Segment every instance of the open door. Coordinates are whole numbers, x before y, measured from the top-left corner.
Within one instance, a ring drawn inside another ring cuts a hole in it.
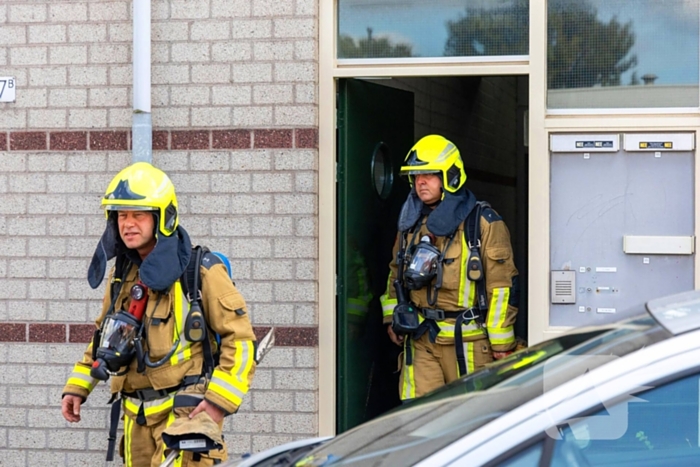
[[[414,141],[414,104],[413,93],[355,79],[345,79],[338,82],[337,228],[337,433],[342,432],[376,416],[398,404],[398,387],[397,360],[400,349],[389,341],[382,319],[379,297],[385,290],[389,264],[400,208],[408,193],[408,184],[399,180],[398,175],[401,163]]]

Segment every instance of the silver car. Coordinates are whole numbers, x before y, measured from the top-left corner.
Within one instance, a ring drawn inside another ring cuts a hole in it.
[[[596,466],[600,465],[633,466],[661,466],[700,465],[700,290],[649,302],[638,317],[613,325],[578,330],[573,334],[542,343],[467,378],[327,441],[315,440],[316,447],[278,454],[266,460],[264,452],[252,466],[431,466]],[[569,347],[555,343],[568,340]],[[238,465],[241,461],[231,461],[228,465]]]

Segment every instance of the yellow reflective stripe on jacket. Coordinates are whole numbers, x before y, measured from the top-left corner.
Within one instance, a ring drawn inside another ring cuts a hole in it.
[[[367,301],[363,299],[349,298],[348,300],[347,313],[350,314],[365,317],[368,311]]]
[[[67,382],[68,385],[72,385],[80,387],[86,389],[89,393],[94,388],[98,381],[98,380],[90,376],[90,368],[84,366],[80,364],[75,364],[72,372]]]
[[[493,344],[508,344],[513,343],[515,339],[513,326],[509,326],[502,328],[488,328],[489,341]]]
[[[473,336],[483,336],[483,329],[476,324],[474,320],[462,323],[462,334],[463,338]],[[445,321],[435,321],[440,329],[438,336],[439,337],[450,339],[454,339],[455,331],[455,324],[449,324]],[[426,319],[420,314],[418,314],[419,322],[420,324]]]
[[[214,370],[208,389],[218,394],[236,405],[240,405],[243,397],[249,390],[248,381],[248,375],[252,368],[254,359],[254,350],[252,341],[234,341],[235,351],[235,363],[230,374],[219,369]]]
[[[491,301],[487,318],[487,329],[491,344],[509,344],[513,343],[515,339],[513,326],[504,326],[505,321],[507,316],[510,288],[493,288]]]
[[[179,280],[174,283],[174,298],[173,313],[175,318],[175,322],[173,334],[173,343],[179,341],[178,347],[170,359],[171,365],[176,365],[191,358],[191,343],[185,337],[184,330],[184,326],[189,310],[189,303],[184,294]]]
[[[398,300],[395,298],[390,298],[388,293],[380,296],[380,302],[382,306],[382,312],[384,317],[388,317],[392,316],[394,308],[398,304]]]
[[[467,270],[467,263],[469,255],[469,250],[464,233],[461,237],[461,253],[460,276],[458,298],[458,302],[457,306],[460,308],[469,308],[473,306],[475,300],[476,288],[475,284],[468,279],[466,274]]]
[[[505,322],[507,312],[510,290],[510,288],[494,288],[492,292],[492,296],[486,323],[488,328],[501,328]]]
[[[143,404],[144,416],[147,417],[160,413],[167,410],[171,410],[173,406],[174,394],[158,399],[152,401],[144,402],[137,398],[129,397],[123,397],[124,405],[124,409],[135,415],[139,414],[139,409],[142,403]]]

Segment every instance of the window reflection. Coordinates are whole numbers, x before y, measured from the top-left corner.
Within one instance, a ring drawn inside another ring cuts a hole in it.
[[[528,55],[529,0],[437,0],[428,2],[424,0],[338,0],[339,35],[338,40],[338,58],[369,58],[471,56],[501,56]]]
[[[547,71],[549,108],[616,108],[639,107],[699,107],[698,84],[699,68],[698,64],[699,0],[640,0],[633,2],[626,0],[550,0],[548,4]]]

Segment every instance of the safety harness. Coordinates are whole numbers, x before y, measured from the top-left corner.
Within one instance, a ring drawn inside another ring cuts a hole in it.
[[[428,331],[431,342],[435,342],[440,330],[437,321],[448,319],[455,319],[454,342],[460,377],[468,372],[462,339],[462,324],[474,320],[481,329],[486,330],[485,323],[487,311],[488,312],[486,286],[481,257],[481,241],[480,219],[484,209],[490,208],[490,204],[484,201],[478,201],[475,206],[464,221],[464,230],[469,250],[469,257],[467,261],[467,277],[476,284],[477,305],[464,310],[448,311],[432,308],[421,308],[420,312],[424,319],[413,334],[407,334],[405,339],[406,365],[413,365],[413,354],[410,340],[417,340]],[[437,295],[442,284],[442,267],[440,267],[437,280],[432,288],[434,296],[428,288],[428,302],[432,307],[437,301]],[[402,278],[402,271],[406,250],[403,233],[400,237],[400,246],[398,256],[399,269],[398,276]],[[454,239],[454,233],[448,237],[447,243],[439,259],[441,263],[444,262],[444,255]],[[412,242],[415,238],[419,229],[414,229]]]
[[[152,388],[141,389],[131,392],[114,393],[107,404],[112,404],[110,414],[110,423],[106,461],[113,461],[122,402],[123,398],[132,398],[140,400],[136,423],[143,426],[147,423],[143,404],[167,397],[171,394],[190,385],[197,384],[206,378],[210,378],[218,362],[219,356],[219,345],[214,352],[207,334],[213,332],[209,328],[203,313],[203,306],[200,281],[201,277],[200,270],[203,256],[210,252],[206,247],[196,246],[193,250],[191,258],[180,280],[184,295],[189,303],[189,310],[185,325],[185,338],[191,342],[202,342],[204,361],[202,375],[194,375],[185,377],[182,382],[172,387],[157,390]],[[110,291],[111,297],[111,303],[108,313],[113,312],[115,303],[127,274],[131,267],[131,262],[123,256],[119,256],[115,264],[115,272]],[[192,394],[175,396],[172,408],[196,406],[202,399]],[[144,358],[139,358],[137,371],[141,372],[145,371]],[[170,358],[169,354],[163,360],[147,366],[159,366]]]

